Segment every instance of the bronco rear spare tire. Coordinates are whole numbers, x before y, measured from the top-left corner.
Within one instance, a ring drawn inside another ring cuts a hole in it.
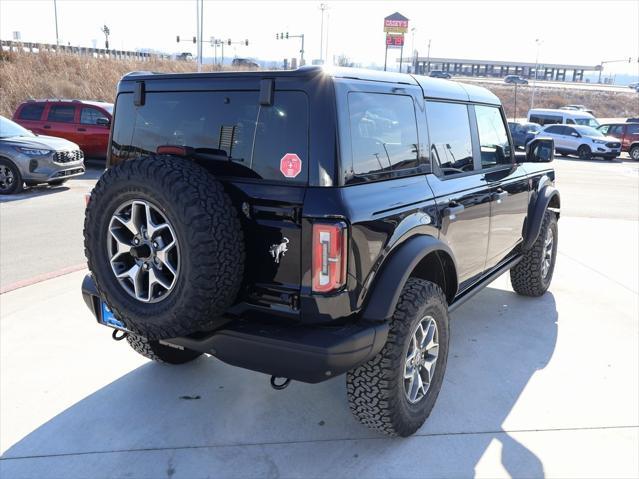
[[[204,169],[189,160],[167,156],[152,156],[123,162],[106,170],[93,190],[87,207],[84,227],[85,253],[101,297],[128,329],[151,340],[165,339],[213,329],[222,322],[219,317],[235,300],[241,283],[244,266],[244,241],[238,214],[220,182]]]

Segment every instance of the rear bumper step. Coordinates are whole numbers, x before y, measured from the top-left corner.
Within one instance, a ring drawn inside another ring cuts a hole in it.
[[[388,324],[357,321],[341,326],[295,326],[239,320],[233,320],[220,329],[206,335],[166,339],[161,342],[190,349],[212,355],[226,363],[266,374],[309,383],[317,383],[344,373],[374,357],[384,346],[388,333]],[[101,322],[98,294],[91,276],[87,274],[82,285],[82,293],[85,301],[98,321]]]

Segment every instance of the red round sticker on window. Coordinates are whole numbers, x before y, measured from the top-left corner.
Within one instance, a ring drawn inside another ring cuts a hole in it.
[[[298,176],[301,171],[302,167],[302,162],[298,155],[293,153],[287,153],[281,158],[280,163],[280,170],[283,175],[287,178],[294,178]]]

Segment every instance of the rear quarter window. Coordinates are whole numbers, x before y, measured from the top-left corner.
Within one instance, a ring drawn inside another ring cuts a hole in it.
[[[41,119],[42,114],[44,110],[44,104],[25,104],[21,109],[18,116],[19,119],[26,120],[36,121]]]
[[[403,170],[417,167],[419,162],[419,146],[414,105],[412,97],[405,95],[398,95],[375,93],[352,92],[348,94],[352,156],[353,160],[352,167],[354,176],[377,175],[381,173]]]

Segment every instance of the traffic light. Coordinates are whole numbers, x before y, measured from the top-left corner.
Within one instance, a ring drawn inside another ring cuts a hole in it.
[[[279,35],[280,34],[276,33],[276,40],[279,40]]]
[[[193,43],[196,44],[197,43],[196,36],[193,36]]]
[[[230,37],[227,42],[228,45],[230,46],[232,43]]]
[[[180,36],[178,35],[177,34],[176,41],[177,42],[179,43],[180,41]]]
[[[249,42],[247,38],[245,41],[245,46],[248,46],[249,44]]]
[[[286,33],[286,39],[290,38],[289,37],[289,33],[287,31]]]
[[[284,39],[284,33],[280,33],[280,39]]]

